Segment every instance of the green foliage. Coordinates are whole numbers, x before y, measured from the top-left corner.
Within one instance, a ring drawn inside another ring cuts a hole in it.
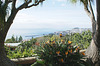
[[[29,50],[30,47],[34,47],[35,44],[37,40],[35,39],[30,39],[30,41],[26,41],[20,44],[19,46],[20,48],[20,46],[24,48],[27,47]]]
[[[73,42],[72,45],[75,46],[75,45],[80,46],[81,49],[86,49],[90,44],[92,37],[92,33],[89,29],[88,31],[85,31],[81,33],[80,33],[66,34],[65,36],[61,37],[63,40],[69,40]],[[44,43],[48,41],[49,40],[52,41],[60,41],[60,40],[59,36],[55,35],[54,34],[51,38],[50,36],[48,40],[46,40],[44,40]],[[46,36],[45,38],[47,39]],[[40,43],[42,43],[41,41]]]
[[[50,37],[50,38],[55,34],[50,34],[48,35],[43,36],[45,37]]]
[[[72,41],[73,43],[71,44],[75,46],[76,45],[80,46],[81,49],[86,49],[89,45],[91,41],[92,37],[92,35],[91,31],[87,30],[89,31],[87,31],[80,33],[76,33],[68,35],[65,36],[65,38]],[[63,36],[63,38],[64,38],[64,37]]]
[[[33,64],[30,66],[45,66],[44,63],[44,61],[40,60],[38,60]]]
[[[73,43],[71,41],[67,42],[67,39],[65,42],[59,41],[61,42],[57,41],[51,42],[43,45],[45,46],[41,49],[39,54],[37,54],[41,57],[39,58],[44,60],[42,61],[44,61],[46,66],[83,66],[81,65],[86,66],[87,64],[87,63],[81,59],[84,59],[85,55],[84,57],[84,53],[80,53],[80,49],[78,47],[74,47],[70,44]]]
[[[69,41],[68,40],[72,41],[72,45],[75,46],[75,45],[80,47],[82,49],[86,49],[90,44],[92,37],[92,33],[89,29],[88,31],[85,31],[81,33],[79,33],[67,34],[64,36],[60,38],[58,35],[54,35],[51,37],[47,36],[43,38],[41,38],[42,40],[43,41],[39,40],[38,39],[40,38],[36,39],[39,41],[38,42],[43,46],[44,43],[48,42],[48,40],[52,42],[53,41],[60,41],[61,39],[65,40]]]
[[[17,35],[15,38],[14,36],[14,34],[11,38],[6,40],[5,42],[8,43],[15,43],[22,42],[23,39],[21,35],[18,39]]]
[[[8,50],[7,57],[11,59],[14,58],[19,58],[26,57],[30,57],[35,56],[35,55],[33,47],[30,47],[29,49],[26,47],[24,48],[20,46],[21,47],[16,48],[14,51]]]
[[[21,35],[19,38],[19,42],[21,42],[23,39]]]
[[[78,2],[82,3],[82,4],[88,8],[89,4],[88,6],[89,2],[88,3],[89,0],[69,0],[70,2],[74,4]],[[94,3],[94,0],[90,0],[90,4],[91,3]]]
[[[35,45],[36,39],[32,39],[29,41],[23,42],[22,44],[18,45],[18,47],[13,51],[11,51],[8,47],[4,47],[6,48],[7,56],[8,57],[11,59],[14,58],[18,58],[27,57],[31,57],[36,55],[34,52],[34,45]],[[33,44],[33,43],[34,43],[35,44]]]
[[[50,38],[50,42],[51,41],[59,40],[60,39],[59,36],[55,35],[54,35]]]
[[[50,36],[47,36],[42,38],[41,37],[42,41],[41,41],[37,40],[41,38],[36,38],[37,39],[32,38],[30,41],[26,41],[21,44],[13,51],[9,50],[9,48],[6,48],[7,56],[8,57],[11,59],[14,58],[29,57],[36,56],[34,55],[38,54],[39,58],[43,60],[42,61],[38,61],[35,63],[31,65],[34,66],[63,66],[61,65],[66,66],[89,66],[86,62],[81,59],[84,59],[85,55],[84,57],[84,53],[80,53],[80,48],[83,49],[83,48],[87,48],[91,41],[92,37],[92,33],[90,31],[86,31],[81,33],[67,34],[67,35],[62,37],[55,35],[48,37]],[[18,38],[15,39],[15,40],[16,41]],[[39,41],[39,43],[37,42]],[[77,47],[78,46],[80,47]]]
[[[73,3],[75,3],[79,0],[69,0]]]
[[[13,43],[11,39],[8,39],[4,42],[7,43]]]
[[[11,38],[12,42],[15,42],[14,34]]]

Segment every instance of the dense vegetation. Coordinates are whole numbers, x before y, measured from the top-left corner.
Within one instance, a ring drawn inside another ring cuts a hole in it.
[[[74,66],[75,65],[81,65],[85,66],[87,63],[80,59],[84,58],[85,54],[84,53],[80,53],[81,48],[82,49],[86,49],[89,45],[91,41],[92,37],[91,35],[93,34],[88,30],[89,31],[87,31],[80,33],[67,34],[64,36],[63,37],[61,33],[58,37],[58,35],[48,35],[43,37],[33,38],[29,40],[31,41],[27,41],[23,42],[16,48],[15,49],[14,51],[9,50],[9,47],[6,47],[7,55],[10,59],[15,58],[26,57],[30,57],[34,56],[40,59],[42,59],[45,61],[41,61],[42,64],[45,65],[43,64],[47,65],[49,64],[57,66],[62,66],[60,65],[66,66],[67,63],[67,66],[71,64],[72,62]],[[37,65],[39,61],[38,61],[34,64],[33,65],[33,66]]]
[[[15,48],[16,49],[12,51],[11,52],[10,47],[7,47],[5,46],[7,54],[7,57],[11,58],[9,59],[18,58],[27,57],[31,57],[36,55],[34,52],[34,45],[36,41],[36,39],[30,39],[32,40],[28,41],[22,43]]]
[[[37,53],[40,59],[44,59],[42,60],[42,64],[44,64],[44,66],[90,66],[83,60],[81,59],[84,59],[85,55],[85,53],[84,52],[80,52],[80,50],[79,46],[73,46],[71,45],[72,41],[64,41],[60,40],[62,41],[57,42],[59,41],[55,41],[49,42],[43,45],[45,46],[41,47],[41,51],[40,49]],[[34,64],[33,65],[33,66],[37,65],[38,66],[38,63]]]
[[[70,39],[69,40],[73,42],[73,45],[76,45],[81,47],[81,49],[86,49],[89,45],[91,41],[92,37],[92,35],[91,31],[87,30],[89,31],[82,32],[80,35],[79,33],[75,33],[70,35],[66,35],[66,39]],[[67,37],[68,37],[69,38],[67,38]]]
[[[92,37],[92,34],[90,30],[86,31],[85,31],[81,33],[75,33],[67,34],[64,36],[62,36],[62,40],[66,40],[64,41],[68,40],[66,41],[72,41],[72,45],[74,46],[77,45],[75,46],[80,46],[81,49],[86,49],[89,45],[91,41]],[[42,44],[46,43],[48,41],[52,41],[50,42],[55,41],[59,41],[60,39],[58,35],[48,35],[41,38],[38,38],[37,41]]]

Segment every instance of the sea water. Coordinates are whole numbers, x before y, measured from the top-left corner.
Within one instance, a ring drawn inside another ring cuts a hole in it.
[[[8,32],[6,39],[8,39],[12,37],[14,34],[14,37],[19,36],[17,37],[22,36],[24,40],[27,39],[29,39],[42,36],[47,35],[50,33],[53,33],[57,31],[63,31],[63,29],[10,29]],[[66,28],[66,30],[67,30],[67,29]]]

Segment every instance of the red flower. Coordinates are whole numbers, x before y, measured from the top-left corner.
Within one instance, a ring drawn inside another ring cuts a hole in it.
[[[37,41],[35,44],[35,45],[39,46],[40,45]]]

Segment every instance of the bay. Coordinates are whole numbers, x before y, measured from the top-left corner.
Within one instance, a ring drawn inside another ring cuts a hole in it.
[[[14,29],[10,29],[8,32],[6,39],[8,39],[12,37],[14,34],[14,37],[19,36],[17,37],[22,36],[24,40],[29,39],[31,39],[33,36],[33,38],[38,37],[49,34],[49,33],[53,33],[57,31],[61,31],[70,29],[72,28],[62,29],[54,29],[56,28],[52,29],[48,28],[40,29],[18,29],[12,28]]]

